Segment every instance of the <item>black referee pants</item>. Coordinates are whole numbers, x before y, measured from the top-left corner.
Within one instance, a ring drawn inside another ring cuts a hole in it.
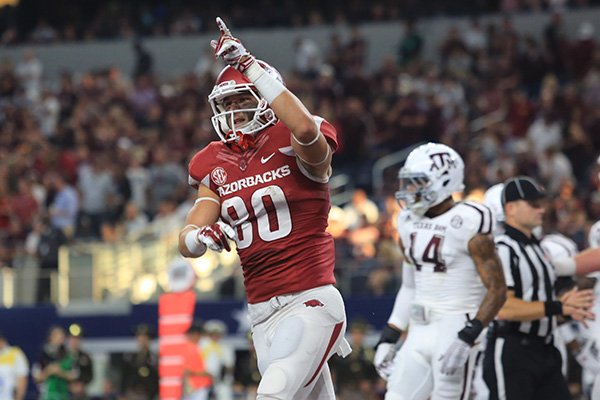
[[[562,362],[560,354],[551,341],[548,345],[543,338],[537,338],[522,334],[506,334],[499,337],[489,337],[485,353],[483,368],[484,379],[490,390],[490,400],[568,400],[572,399],[565,379],[562,374],[561,369]]]

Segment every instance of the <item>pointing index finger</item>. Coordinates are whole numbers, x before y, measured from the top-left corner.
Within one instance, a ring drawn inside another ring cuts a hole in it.
[[[218,27],[222,34],[227,35],[231,35],[231,33],[229,29],[224,22],[220,17],[216,17],[216,22]]]

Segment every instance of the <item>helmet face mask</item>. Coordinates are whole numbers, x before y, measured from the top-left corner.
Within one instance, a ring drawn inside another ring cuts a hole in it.
[[[431,199],[431,196],[436,194],[430,192],[429,189],[432,183],[427,175],[419,172],[413,173],[401,170],[399,173],[399,189],[396,193],[396,199],[407,208],[412,210],[420,214],[421,209],[426,206],[426,202],[422,201],[426,198]],[[426,208],[423,213],[426,211]]]
[[[277,123],[277,117],[266,101],[251,82],[240,72],[229,66],[224,68],[208,98],[213,114],[211,121],[216,133],[224,143],[238,142],[243,135],[255,135],[267,127]],[[270,74],[281,81],[280,75],[274,68],[259,60],[260,65]],[[232,96],[237,96],[237,107],[232,107],[228,103]]]
[[[398,175],[399,181],[399,188],[396,194],[396,199],[406,208],[418,215],[423,215],[432,207],[441,203],[455,192],[461,192],[464,188],[464,162],[458,153],[446,145],[430,143],[415,148],[409,155],[404,166],[400,170]]]

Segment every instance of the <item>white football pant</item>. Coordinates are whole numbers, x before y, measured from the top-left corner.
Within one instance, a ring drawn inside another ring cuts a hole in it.
[[[346,318],[343,300],[338,290],[331,285],[325,286],[293,294],[275,297],[266,302],[249,305],[249,312],[253,328],[253,339],[257,354],[259,370],[263,375],[257,391],[257,400],[275,399],[280,400],[335,400],[335,395],[327,361],[335,352],[345,357],[351,350],[344,337],[346,328]]]
[[[385,400],[451,400],[461,400],[469,398],[471,384],[478,346],[473,346],[467,363],[453,375],[443,375],[440,370],[440,359],[457,336],[458,331],[464,328],[466,320],[465,314],[449,315],[441,315],[432,313],[428,324],[420,324],[411,320],[406,341],[400,349],[394,361],[395,365],[388,381]]]

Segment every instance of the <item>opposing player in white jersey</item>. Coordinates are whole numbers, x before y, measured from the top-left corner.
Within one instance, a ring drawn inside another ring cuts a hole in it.
[[[470,381],[477,351],[476,343],[483,329],[494,317],[505,301],[506,289],[503,273],[491,235],[493,221],[490,209],[480,204],[466,201],[455,203],[452,194],[463,190],[464,163],[460,156],[450,147],[440,144],[429,143],[412,150],[399,174],[400,186],[396,196],[404,207],[398,218],[400,241],[405,257],[403,284],[387,327],[383,331],[375,359],[376,368],[383,374],[390,372],[385,400],[467,399],[470,391]],[[406,340],[394,358],[395,345],[400,333],[410,325]]]
[[[589,340],[585,342],[583,348],[577,358],[583,367],[583,375],[584,385],[586,380],[591,382],[591,400],[600,400],[600,355],[598,350],[600,350],[600,321],[597,319],[590,323],[584,333]],[[590,248],[600,249],[600,221],[597,221],[590,229],[588,236],[588,243]],[[597,317],[600,315],[600,273],[594,273],[590,275],[595,278],[594,294],[595,298],[593,310]]]

